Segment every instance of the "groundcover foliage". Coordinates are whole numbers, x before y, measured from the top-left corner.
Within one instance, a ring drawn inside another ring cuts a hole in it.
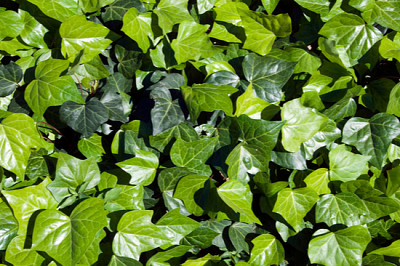
[[[400,254],[400,82],[400,0],[315,0],[245,0],[241,1],[217,0],[3,0],[0,4],[0,167],[1,188],[0,211],[0,261],[7,265],[275,265],[398,265]]]

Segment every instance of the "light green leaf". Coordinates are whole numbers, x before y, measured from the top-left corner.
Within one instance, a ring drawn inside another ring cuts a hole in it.
[[[108,266],[142,266],[143,264],[136,260],[129,258],[125,257],[121,257],[113,255],[111,258],[110,262],[109,262]]]
[[[262,3],[264,7],[268,14],[272,14],[279,2],[279,0],[262,0]]]
[[[251,240],[254,245],[253,249],[251,251],[251,255],[249,261],[250,265],[279,265],[284,260],[285,256],[284,248],[283,247],[279,240],[276,239],[273,235],[269,234],[258,235],[255,239]]]
[[[228,175],[230,179],[241,181],[243,183],[247,183],[251,180],[249,174],[254,175],[259,172],[267,171],[270,155],[265,153],[264,151],[257,146],[248,145],[243,143],[240,143],[230,152],[226,160],[226,164],[228,165]]]
[[[110,32],[107,28],[99,24],[86,20],[85,16],[74,16],[61,24],[60,29],[60,35],[62,39],[62,44],[61,51],[66,58],[71,62],[73,62],[78,54],[84,49],[84,52],[80,62],[85,63],[90,61],[97,55],[104,51],[112,41],[111,39],[106,39],[106,37]]]
[[[394,257],[400,257],[400,240],[397,240],[393,242],[388,246],[386,247],[379,248],[368,253],[369,254],[377,254]]]
[[[96,98],[91,98],[86,104],[82,104],[71,101],[67,101],[63,103],[59,111],[60,115],[60,119],[77,132],[81,133],[83,137],[89,138],[100,126],[108,120],[109,113],[106,107]]]
[[[185,253],[192,247],[188,246],[184,246],[180,245],[182,246],[176,246],[172,248],[162,252],[158,252],[155,254],[147,261],[146,266],[165,266],[170,265],[167,261],[173,258],[180,258],[185,255]]]
[[[81,14],[81,13],[78,7],[78,2],[75,0],[31,0],[28,2],[30,2],[35,5],[46,15],[62,22],[66,21],[66,20],[75,15]]]
[[[83,79],[96,80],[107,78],[110,74],[108,70],[103,63],[99,55],[96,55],[89,61],[71,68],[70,72],[68,73],[72,74],[73,72],[75,79],[76,77],[78,81]]]
[[[304,181],[308,187],[316,191],[319,195],[323,194],[327,194],[331,193],[331,191],[328,186],[329,182],[329,174],[328,169],[324,168],[320,168],[314,171],[305,178]]]
[[[245,114],[250,117],[252,118],[259,119],[261,118],[261,113],[266,107],[270,105],[271,104],[266,101],[261,99],[256,96],[253,90],[252,86],[254,85],[250,84],[249,85],[244,93],[237,98],[236,103],[236,107],[235,116],[239,116],[243,114]]]
[[[159,162],[157,156],[153,153],[149,151],[139,150],[141,149],[134,149],[135,157],[115,164],[120,167],[125,171],[131,175],[131,180],[128,182],[133,185],[141,185],[145,186],[150,185],[153,181],[155,177]]]
[[[344,13],[334,17],[324,24],[319,33],[321,35],[334,42],[335,47],[340,57],[340,59],[346,67],[350,67],[358,63],[358,60],[378,41],[383,37],[381,32],[376,28],[370,25],[366,25],[363,19],[362,19],[356,15]]]
[[[209,37],[224,41],[229,42],[234,42],[241,43],[242,41],[235,36],[236,35],[230,33],[226,27],[218,23],[214,22],[211,32],[209,33]]]
[[[286,221],[290,225],[291,225],[297,233],[300,229],[301,223],[303,219],[306,215],[312,208],[319,198],[317,193],[313,189],[307,188],[300,188],[294,189],[286,188],[280,191],[279,191],[277,199],[275,203],[272,211],[280,214]]]
[[[118,224],[118,231],[113,240],[112,246],[114,254],[118,256],[127,257],[138,260],[142,252],[148,251],[168,243],[172,241],[163,233],[164,232],[151,222],[153,211],[147,210],[138,210],[126,213],[122,216]]]
[[[204,210],[196,203],[195,198],[195,193],[200,189],[204,187],[204,183],[209,179],[209,177],[200,175],[191,174],[185,176],[180,179],[177,185],[175,190],[174,197],[180,199],[184,202],[186,208],[189,213],[192,213],[197,216],[201,216],[203,214]]]
[[[295,0],[299,5],[305,8],[323,16],[327,15],[329,13],[330,7],[331,4],[329,0],[316,0],[318,1],[312,0]]]
[[[345,145],[339,145],[334,149],[329,152],[329,157],[330,179],[334,181],[335,180],[339,180],[344,182],[352,180],[355,180],[368,169],[368,161],[370,158],[369,156],[365,156],[352,153],[346,149]]]
[[[151,14],[150,12],[144,13],[139,14],[139,12],[135,7],[131,7],[128,11],[123,18],[123,26],[121,30],[125,33],[131,38],[138,43],[138,45],[145,54],[150,47],[151,45],[150,39],[154,43],[154,38],[152,29],[151,25],[152,21]]]
[[[296,99],[285,103],[283,106],[281,114],[282,120],[286,121],[282,129],[282,144],[285,149],[290,152],[296,152],[300,150],[300,145],[313,137],[323,126],[328,120],[328,118],[317,111],[311,108],[305,107],[301,104],[300,99]]]
[[[237,91],[237,89],[229,85],[214,85],[204,83],[206,84],[195,84],[191,87],[187,86],[182,86],[181,90],[190,113],[192,121],[196,121],[200,113],[203,111],[211,112],[215,110],[223,110],[227,115],[231,115],[233,111],[232,101],[229,96]]]
[[[26,237],[25,235],[20,235],[11,240],[11,241],[7,248],[5,256],[5,260],[15,266],[37,265],[41,265],[46,259],[36,251],[28,248],[24,248]]]
[[[400,2],[397,0],[375,0],[375,5],[373,9],[372,8],[371,20],[375,21],[381,25],[392,29],[396,31],[400,31],[400,19],[397,15],[400,10]],[[367,10],[366,13],[370,13]]]
[[[355,225],[361,224],[360,216],[367,211],[362,201],[358,196],[353,193],[347,192],[343,192],[343,193],[323,195],[317,203],[316,208],[316,223],[323,222],[330,226],[337,224],[343,224],[349,227]]]
[[[219,256],[215,255],[208,254],[204,256],[196,259],[190,259],[186,260],[183,264],[180,265],[184,266],[206,266],[211,264],[209,263],[214,264],[220,262],[221,258]]]
[[[400,133],[400,124],[397,118],[391,115],[384,113],[380,113],[371,117],[370,120],[363,118],[355,117],[348,120],[343,129],[343,136],[342,141],[347,144],[355,146],[360,153],[366,156],[370,156],[370,163],[377,168],[381,169],[389,147],[393,139],[397,137]]]
[[[50,192],[46,187],[50,183],[50,179],[47,178],[38,185],[29,186],[24,188],[10,191],[2,191],[2,193],[11,207],[13,211],[14,215],[18,222],[18,235],[24,235],[27,233],[28,223],[31,216],[35,211],[43,209],[54,210],[57,208],[57,201],[53,197]]]
[[[185,167],[194,172],[201,174],[211,175],[211,172],[209,168],[205,163],[209,157],[213,154],[213,152],[218,140],[218,137],[214,137],[208,139],[206,138],[194,141],[187,142],[179,138],[173,145],[170,152],[170,156],[173,163],[177,166],[181,167]]]
[[[290,53],[291,58],[294,62],[298,62],[294,70],[294,73],[300,73],[305,72],[311,74],[313,74],[320,67],[322,63],[320,58],[314,55],[303,49],[297,48],[290,48],[284,50]]]
[[[311,263],[316,263],[326,265],[361,265],[362,259],[362,255],[368,244],[372,240],[367,228],[360,225],[350,227],[330,233],[327,229],[320,229],[314,233],[314,237],[309,244],[308,253]]]
[[[40,48],[47,48],[47,45],[44,39],[45,34],[48,32],[48,29],[43,25],[35,19],[35,17],[31,15],[27,12],[21,9],[19,11],[23,24],[23,29],[20,34],[21,39],[28,45]]]
[[[144,193],[143,186],[137,186],[121,185],[117,184],[114,188],[120,189],[120,192],[116,199],[111,200],[106,203],[105,208],[113,212],[123,210],[143,210],[145,209],[143,201]]]
[[[56,167],[56,171],[55,180],[47,186],[51,192],[56,200],[59,202],[70,195],[70,190],[77,190],[76,193],[83,193],[85,190],[93,188],[100,182],[100,172],[98,166],[96,162],[96,158],[92,157],[85,160],[81,160],[74,157],[70,155],[63,153],[59,153]]]
[[[14,38],[21,34],[19,33],[23,30],[24,26],[22,19],[20,15],[14,11],[10,10],[6,10],[8,11],[4,11],[0,12],[0,40],[2,40],[6,37],[9,37]]]
[[[267,55],[270,51],[276,38],[275,34],[269,30],[260,23],[246,16],[242,16],[242,22],[245,29],[245,33],[246,37],[245,41],[243,45],[243,49],[247,49],[257,53],[261,55]]]
[[[214,238],[219,235],[219,233],[207,226],[202,225],[196,229],[188,235],[183,238],[181,242],[182,245],[188,245],[194,247],[198,247],[204,249],[205,249],[211,246]]]
[[[96,158],[96,161],[101,161],[101,156],[106,153],[102,145],[102,137],[95,133],[89,138],[83,138],[79,140],[78,144],[78,148],[81,153],[87,158],[91,158],[92,157]]]
[[[397,116],[398,117],[400,117],[400,83],[398,83],[391,90],[389,99],[386,112],[390,114],[393,114]]]
[[[42,139],[37,130],[33,119],[25,114],[18,113],[7,116],[8,117],[1,121],[0,128],[0,145],[1,149],[0,158],[0,165],[6,169],[16,174],[19,179],[23,181],[25,172],[32,149],[38,149],[43,147]]]
[[[158,17],[159,25],[165,34],[171,32],[174,25],[182,22],[186,20],[193,20],[188,11],[188,0],[161,0],[153,11]]]
[[[247,184],[245,185],[239,181],[235,180],[230,180],[221,185],[217,190],[218,194],[224,202],[236,212],[240,213],[240,219],[241,221],[249,224],[254,223],[262,224],[260,220],[256,217],[252,210],[252,204],[253,196],[249,186]]]
[[[157,221],[156,226],[171,240],[170,244],[175,245],[179,245],[180,240],[200,226],[201,224],[189,218],[184,215],[180,214],[179,209],[174,209],[163,216]]]
[[[68,68],[69,64],[68,61],[57,59],[49,59],[38,63],[35,72],[36,79],[27,86],[24,97],[30,108],[39,116],[44,114],[48,107],[61,105],[66,101],[73,101],[79,103],[84,103],[84,102],[73,79],[69,76],[59,76]]]
[[[84,1],[79,1],[79,5],[83,12],[88,13],[92,13],[98,11],[99,11],[99,9],[114,2],[114,0],[82,0]]]
[[[165,147],[175,138],[176,139],[181,139],[188,142],[197,140],[200,138],[199,137],[196,132],[192,127],[185,123],[182,123],[161,133],[155,136],[153,135],[150,136],[150,145],[155,148],[162,152],[164,152]]]
[[[218,1],[216,0],[206,0],[202,1],[198,1],[197,4],[197,5],[199,12],[199,14],[202,14],[208,11],[214,7],[214,4]]]
[[[177,38],[172,41],[171,46],[175,53],[175,57],[178,63],[178,64],[183,63],[189,60],[193,60],[197,61],[201,58],[207,58],[212,56],[221,50],[215,47],[214,47],[206,33],[208,29],[209,25],[200,25],[195,22],[186,20],[179,25],[178,34]]]
[[[107,219],[102,200],[95,198],[91,198],[81,202],[80,204],[76,206],[69,217],[57,210],[46,210],[42,212],[37,216],[33,232],[32,243],[32,249],[39,250],[45,252],[63,265],[75,265],[81,263],[94,264],[98,258],[98,252],[100,251],[98,235],[107,224]]]
[[[262,57],[255,54],[249,54],[244,58],[242,66],[244,74],[247,80],[252,83],[255,94],[259,98],[271,103],[279,102],[283,95],[282,88],[290,78],[294,70],[296,63],[270,57]]]

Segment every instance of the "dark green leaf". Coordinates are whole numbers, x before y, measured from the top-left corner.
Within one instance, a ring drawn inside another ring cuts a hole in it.
[[[10,95],[17,87],[23,76],[23,72],[21,68],[16,64],[12,62],[9,63],[11,64],[4,65],[0,64],[0,97],[4,97]]]

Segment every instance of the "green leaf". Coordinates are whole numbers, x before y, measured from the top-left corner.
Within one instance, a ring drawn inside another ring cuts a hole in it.
[[[219,256],[215,255],[208,254],[200,258],[194,259],[190,259],[186,260],[183,264],[180,265],[184,266],[206,266],[210,264],[210,263],[213,264],[220,262],[221,258]]]
[[[249,54],[244,58],[242,66],[244,74],[247,80],[252,83],[253,89],[257,97],[271,103],[279,102],[283,95],[282,88],[290,78],[297,63],[289,62],[283,60],[269,57],[262,57],[255,54]]]
[[[47,48],[47,45],[44,39],[45,34],[49,31],[47,28],[27,12],[20,9],[19,12],[20,13],[23,24],[23,29],[20,34],[21,39],[28,45],[40,48]]]
[[[343,224],[349,227],[355,225],[361,224],[360,215],[366,212],[365,205],[364,207],[362,200],[358,196],[353,193],[347,192],[343,192],[343,193],[323,195],[317,203],[316,208],[316,222],[323,222],[330,226],[337,224]]]
[[[260,220],[256,217],[252,210],[252,204],[253,196],[248,185],[236,180],[230,180],[220,186],[217,190],[218,194],[224,202],[236,212],[240,213],[240,221],[248,223],[255,223],[262,224]]]
[[[397,83],[392,89],[390,93],[389,100],[387,105],[387,109],[386,111],[387,113],[397,115],[395,116],[400,117],[400,103],[399,105],[400,97],[400,83]]]
[[[290,152],[296,152],[300,150],[300,145],[305,142],[312,138],[323,126],[329,119],[314,109],[302,106],[300,99],[296,99],[285,103],[283,106],[281,114],[282,120],[286,121],[282,129],[282,144],[285,149]]]
[[[83,137],[89,138],[100,126],[102,124],[108,120],[108,116],[109,114],[107,108],[96,98],[92,98],[86,104],[82,104],[71,101],[67,101],[63,103],[60,109],[60,119],[77,132],[81,133]]]
[[[331,191],[328,186],[329,182],[329,173],[328,169],[324,168],[319,168],[308,175],[304,180],[304,181],[308,187],[316,191],[319,195],[323,194],[327,194],[331,193]]]
[[[14,238],[10,243],[7,248],[5,256],[5,260],[13,265],[17,266],[32,265],[41,265],[46,259],[36,251],[29,248],[24,248],[26,237],[25,235],[21,235]]]
[[[0,220],[0,250],[6,250],[10,242],[13,238],[17,236],[18,230],[18,222],[14,217],[13,213],[11,209],[7,204],[6,202],[2,201],[0,204],[0,215],[1,213]]]
[[[46,187],[50,183],[50,179],[46,178],[42,183],[20,189],[9,191],[2,191],[2,193],[7,200],[7,203],[11,206],[14,215],[18,222],[18,235],[24,236],[27,232],[29,220],[34,212],[42,209],[55,210],[57,207],[57,202],[53,197],[50,192]]]
[[[159,25],[165,34],[172,31],[174,25],[180,23],[181,26],[185,20],[193,20],[188,11],[188,0],[161,0],[153,11],[158,17]]]
[[[200,226],[182,239],[181,244],[200,248],[205,249],[211,246],[213,240],[219,233],[207,226]]]
[[[248,145],[243,143],[240,143],[230,152],[226,160],[226,164],[229,166],[228,171],[228,175],[230,179],[238,180],[244,183],[248,183],[250,180],[249,174],[254,175],[259,172],[263,172],[267,171],[270,155],[265,153],[264,151],[257,146]]]
[[[4,97],[9,95],[12,94],[19,84],[23,77],[23,72],[21,68],[16,64],[12,62],[8,63],[10,64],[4,65],[0,65],[0,97]]]
[[[261,113],[266,107],[270,105],[271,104],[266,101],[261,99],[256,96],[253,90],[252,86],[254,85],[250,84],[249,85],[244,93],[237,98],[235,116],[239,116],[243,114],[245,114],[250,117],[253,118],[257,119],[261,118]]]
[[[300,226],[303,219],[312,208],[319,198],[317,193],[313,189],[307,188],[300,188],[294,189],[286,188],[280,191],[279,191],[277,199],[275,203],[272,211],[277,213],[281,215],[286,221],[290,225],[291,225],[296,232],[300,231]]]
[[[96,158],[92,157],[85,160],[81,160],[74,157],[70,155],[63,153],[59,153],[56,168],[56,172],[55,179],[52,183],[47,186],[57,201],[60,202],[65,198],[69,196],[71,190],[74,190],[78,193],[83,193],[85,190],[93,188],[100,182],[100,172],[98,166],[96,162]]]
[[[271,156],[271,161],[278,165],[288,169],[302,170],[306,170],[307,166],[304,152],[300,149],[299,151],[295,153],[279,152],[272,151]]]
[[[243,42],[234,35],[229,32],[227,28],[222,25],[215,22],[214,21],[211,32],[209,33],[209,37],[228,42],[236,42],[240,43]]]
[[[151,24],[152,24],[151,12],[143,13],[139,14],[139,11],[135,7],[131,7],[128,11],[123,18],[123,26],[121,30],[125,33],[132,39],[137,42],[138,46],[139,46],[145,54],[150,47],[151,45],[150,39],[154,43],[154,38]]]
[[[75,265],[81,263],[87,264],[92,264],[98,260],[98,252],[100,251],[98,235],[107,224],[106,212],[103,207],[103,201],[96,198],[91,198],[81,202],[78,206],[76,206],[69,217],[57,210],[46,210],[38,214],[35,223],[32,240],[32,249],[39,250],[45,252],[63,265]]]
[[[330,232],[325,229],[320,229],[314,233],[314,237],[309,244],[308,255],[310,259],[311,263],[317,263],[325,265],[361,265],[362,259],[362,255],[368,244],[372,240],[367,229],[361,225],[357,225],[333,232]]]
[[[262,3],[264,7],[268,14],[272,14],[279,2],[279,0],[262,0]]]
[[[250,258],[249,263],[253,265],[278,265],[283,262],[285,257],[285,253],[282,245],[273,235],[269,234],[258,235],[255,239],[251,240],[254,245],[253,249],[251,250],[251,254]]]
[[[150,145],[155,148],[162,152],[163,152],[167,145],[171,142],[173,138],[177,139],[181,139],[187,142],[194,141],[199,139],[199,137],[196,132],[192,127],[185,123],[182,123],[178,125],[171,128],[166,131],[155,136],[154,135],[150,136]]]
[[[363,19],[362,19],[356,15],[350,14],[341,14],[329,20],[322,28],[319,33],[320,35],[324,36],[328,39],[333,40],[336,49],[344,66],[349,67],[357,64],[359,59],[378,41],[382,38],[382,33],[376,28],[370,25],[366,25]]]
[[[90,21],[86,20],[85,16],[73,16],[61,24],[60,29],[60,35],[62,39],[62,43],[61,52],[70,62],[74,61],[76,56],[84,49],[83,55],[80,62],[84,63],[88,62],[105,50],[112,41],[111,39],[106,39],[110,32],[107,28],[103,26]]]
[[[89,1],[80,1],[79,4],[80,7],[84,13],[90,13],[98,11],[101,8],[112,3],[115,0],[93,0]]]
[[[200,175],[191,174],[185,176],[181,178],[176,186],[174,197],[180,199],[184,202],[186,208],[189,213],[192,213],[197,216],[201,216],[203,214],[204,210],[196,203],[195,198],[195,193],[200,189],[204,187],[204,183],[209,179],[209,177]]]
[[[212,154],[217,143],[219,137],[215,137],[207,139],[206,138],[194,141],[187,142],[179,138],[173,145],[170,152],[170,156],[173,163],[177,166],[181,167],[185,167],[194,172],[201,174],[211,175],[209,167],[205,163]]]
[[[237,89],[229,85],[215,85],[204,83],[206,84],[195,84],[191,87],[187,86],[182,86],[181,90],[189,110],[192,121],[196,121],[199,115],[202,111],[211,112],[217,109],[219,110],[223,110],[227,115],[231,115],[233,111],[233,107],[232,102],[229,96],[237,91]]]
[[[125,257],[121,257],[113,255],[111,258],[110,262],[109,262],[108,266],[142,266],[143,264],[136,260],[129,258]]]
[[[63,22],[70,18],[71,17],[78,14],[81,14],[80,10],[79,10],[77,1],[71,0],[60,0],[62,1],[54,0],[45,1],[41,0],[30,0],[29,2],[35,5],[46,15],[59,21]]]
[[[107,77],[106,84],[102,89],[106,92],[112,92],[121,94],[122,93],[129,93],[131,90],[133,84],[133,80],[131,79],[126,78],[121,72],[116,72],[111,75]]]
[[[31,109],[39,116],[44,114],[48,107],[61,105],[66,101],[73,101],[79,103],[84,103],[84,102],[73,79],[69,76],[59,76],[68,68],[69,64],[68,61],[57,59],[49,59],[38,63],[35,72],[36,79],[31,82],[27,87],[25,93],[25,99]]]
[[[185,253],[192,247],[188,246],[176,246],[172,248],[162,252],[158,252],[155,254],[147,261],[146,266],[164,266],[168,264],[168,260],[175,258],[180,258],[185,255]]]
[[[330,172],[329,172],[331,180],[339,180],[344,182],[357,179],[358,177],[366,171],[370,157],[365,156],[352,153],[346,149],[345,145],[339,145],[329,153],[329,164]]]
[[[398,119],[391,115],[384,113],[380,113],[371,117],[370,120],[363,118],[355,117],[350,119],[345,125],[343,129],[343,137],[342,141],[347,144],[355,146],[360,153],[366,156],[370,156],[370,163],[381,170],[381,168],[392,140],[400,134],[400,125]]]
[[[115,188],[120,189],[120,192],[116,198],[111,200],[106,203],[105,208],[110,211],[129,210],[145,210],[143,199],[144,195],[144,191],[143,186],[116,185]]]
[[[88,159],[92,157],[96,158],[96,161],[101,161],[101,156],[106,153],[102,145],[102,137],[95,133],[89,138],[83,138],[79,140],[78,144],[78,148],[81,153]]]
[[[248,253],[250,252],[249,245],[246,241],[246,236],[249,234],[254,233],[255,229],[255,227],[251,225],[244,223],[236,222],[231,226],[229,227],[228,234],[229,234],[229,238],[237,252],[245,251]]]
[[[108,110],[109,118],[109,119],[113,121],[126,122],[128,121],[128,116],[125,115],[125,113],[124,98],[120,96],[122,95],[126,95],[125,93],[121,93],[121,95],[109,91],[105,93],[104,93],[100,101],[103,105]]]
[[[245,33],[246,37],[245,41],[243,45],[243,49],[247,49],[257,53],[261,55],[267,55],[270,51],[276,38],[275,34],[266,28],[260,23],[248,17],[244,16],[242,18],[242,22],[245,29]]]
[[[290,48],[290,47],[284,51],[289,51],[292,60],[295,62],[298,62],[294,70],[294,73],[300,73],[305,72],[311,74],[312,74],[317,71],[317,69],[322,65],[321,60],[319,57],[315,56],[307,51],[303,49],[297,48]]]
[[[0,145],[1,149],[0,158],[0,165],[6,169],[16,174],[19,179],[23,180],[28,161],[32,150],[41,148],[43,145],[41,137],[37,131],[36,126],[32,118],[24,114],[19,113],[17,114],[13,114],[1,121],[0,128]]]
[[[2,40],[6,37],[16,38],[20,34],[24,27],[24,25],[20,15],[14,11],[8,10],[9,11],[4,11],[0,12],[0,40]]]
[[[185,120],[185,117],[183,113],[179,104],[179,99],[172,100],[171,94],[168,89],[164,88],[157,88],[151,91],[150,97],[155,100],[155,106],[152,108],[151,113],[153,129],[153,136],[163,132],[168,129],[173,127],[179,124]]]
[[[330,7],[331,4],[329,0],[319,0],[315,1],[305,0],[295,0],[299,5],[307,9],[323,16],[327,15],[329,13]]]
[[[210,57],[221,51],[214,47],[206,33],[208,29],[208,25],[200,25],[195,22],[186,20],[179,24],[178,34],[177,38],[172,41],[171,46],[175,53],[175,57],[178,64],[191,60],[197,61],[201,58],[205,58]],[[172,0],[166,0],[165,2],[170,1]],[[183,0],[182,2],[188,2],[184,0]],[[174,2],[174,6],[176,5]]]
[[[174,209],[163,216],[157,221],[156,225],[171,241],[171,245],[179,245],[180,240],[200,226],[201,224],[189,218],[184,215],[180,214],[179,209]]]
[[[400,10],[400,2],[396,0],[390,0],[386,1],[380,0],[375,0],[375,5],[373,9],[372,8],[371,20],[375,21],[381,25],[385,27],[387,27],[397,31],[400,31],[400,20],[398,16],[397,15]]]
[[[103,79],[109,76],[110,74],[108,70],[103,63],[99,55],[96,55],[89,61],[72,68],[71,68],[70,72],[75,72],[73,73],[75,77],[75,78],[83,80],[86,79],[92,80],[96,80]]]
[[[133,0],[129,1],[123,0],[116,0],[107,7],[106,8],[104,13],[102,13],[102,17],[105,23],[106,22],[116,20],[122,21],[123,20],[123,16],[127,13],[130,8],[134,7],[140,12],[145,12],[146,10],[143,4],[140,0]]]
[[[400,257],[400,240],[395,240],[397,241],[392,242],[389,246],[376,249],[371,252],[368,253],[370,254],[376,254],[388,256],[395,257]]]
[[[118,231],[113,240],[112,247],[114,254],[118,256],[127,257],[138,260],[142,252],[148,251],[168,243],[171,241],[163,232],[163,231],[151,222],[153,211],[147,210],[138,210],[136,211],[131,211],[124,214],[121,218],[118,224]]]
[[[130,179],[129,183],[133,185],[141,185],[146,186],[151,184],[154,180],[159,163],[157,156],[153,153],[149,151],[139,150],[141,149],[134,149],[135,157],[115,164],[120,167],[125,171],[131,175],[131,179]]]

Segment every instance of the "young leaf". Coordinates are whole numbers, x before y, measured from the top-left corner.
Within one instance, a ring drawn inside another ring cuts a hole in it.
[[[107,108],[96,98],[92,98],[85,104],[81,104],[71,101],[67,101],[63,103],[60,109],[60,119],[67,124],[73,129],[78,132],[82,134],[82,136],[87,138],[91,136],[100,126],[102,124],[108,120],[109,114]]]
[[[204,183],[209,179],[209,177],[200,175],[190,174],[192,175],[187,175],[181,178],[178,183],[175,190],[174,197],[180,199],[184,202],[186,208],[189,213],[192,213],[197,216],[201,216],[204,211],[201,206],[198,205],[195,200],[195,193],[200,189],[204,187]]]
[[[140,13],[135,7],[131,7],[128,11],[123,18],[123,26],[121,30],[127,34],[131,38],[138,43],[138,45],[145,54],[149,48],[150,48],[151,44],[150,40],[154,42],[154,38],[151,24],[152,24],[151,12],[138,14]]]
[[[165,34],[171,32],[174,25],[178,23],[182,24],[185,20],[193,20],[188,11],[188,0],[161,0],[158,4],[154,11],[158,18],[159,24]]]
[[[254,245],[253,249],[251,250],[251,254],[250,258],[249,263],[253,265],[270,265],[274,264],[279,265],[283,261],[285,257],[285,253],[282,245],[273,235],[269,234],[258,235],[255,239],[251,240]]]
[[[360,225],[350,227],[330,233],[327,229],[320,229],[314,233],[314,237],[309,244],[308,255],[310,259],[311,263],[315,263],[327,265],[360,265],[362,261],[362,255],[368,244],[372,240],[367,228]]]
[[[95,157],[97,161],[101,161],[101,156],[106,153],[105,152],[105,151],[102,144],[102,138],[98,134],[94,134],[89,138],[83,138],[79,140],[78,144],[78,148],[81,153],[87,158]]]
[[[69,18],[75,15],[81,14],[81,12],[76,1],[72,0],[60,0],[62,1],[54,0],[50,0],[46,1],[40,0],[30,0],[29,2],[35,5],[46,15],[59,21],[63,22],[67,20]]]
[[[83,201],[78,205],[74,209],[69,217],[57,210],[46,210],[40,213],[36,218],[32,239],[32,249],[43,251],[63,265],[75,265],[81,263],[94,264],[98,259],[97,255],[100,250],[99,243],[101,240],[98,235],[100,230],[107,225],[107,221],[106,212],[103,207],[103,201],[96,198],[91,198]]]

